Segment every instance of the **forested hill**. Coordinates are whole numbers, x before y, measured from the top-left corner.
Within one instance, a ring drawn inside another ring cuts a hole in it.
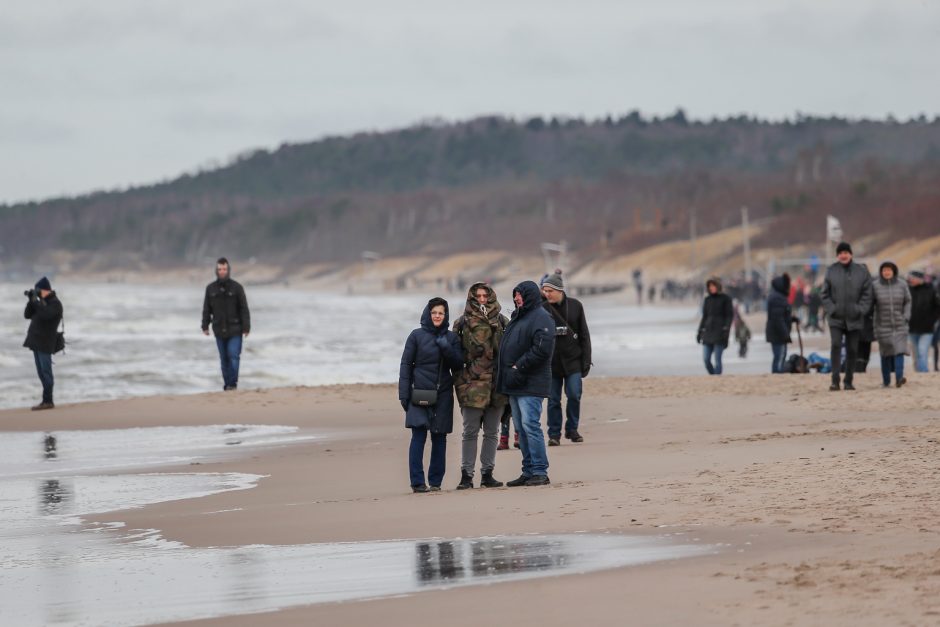
[[[904,235],[928,228],[940,231],[940,120],[872,121],[808,117],[775,124],[745,117],[707,122],[688,121],[681,111],[665,119],[645,119],[637,113],[602,120],[481,118],[456,124],[429,123],[391,132],[358,134],[246,153],[226,166],[151,186],[0,208],[0,263],[31,262],[54,250],[142,264],[182,265],[223,254],[279,263],[352,260],[368,249],[385,255],[419,252],[456,252],[481,248],[532,248],[540,241],[564,239],[587,254],[603,240],[606,253],[687,236],[691,210],[694,206],[700,233],[719,229],[738,219],[740,206],[748,206],[754,219],[775,218],[792,242],[827,212],[839,215],[848,234],[858,236],[885,229]]]

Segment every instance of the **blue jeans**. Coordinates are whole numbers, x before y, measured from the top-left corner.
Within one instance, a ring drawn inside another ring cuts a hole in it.
[[[710,375],[722,375],[722,362],[721,360],[724,347],[717,344],[703,344],[703,353],[706,369]],[[712,363],[712,355],[714,355],[714,366]]]
[[[787,354],[787,347],[786,343],[780,344],[771,344],[773,356],[772,369],[772,373],[784,373]]]
[[[38,375],[42,385],[43,390],[42,395],[42,403],[53,403],[53,392],[54,382],[52,358],[52,354],[36,351],[34,351],[34,359]]]
[[[921,334],[910,334],[910,343],[914,346],[915,369],[918,372],[928,372],[928,355],[933,339],[933,333],[925,333]]]
[[[582,378],[580,372],[562,377],[553,377],[547,411],[548,433],[549,437],[560,438],[562,429],[562,390],[568,399],[565,411],[566,421],[564,432],[568,434],[578,430],[580,415],[580,403],[582,395]]]
[[[540,422],[542,407],[542,398],[531,396],[509,396],[514,426],[519,436],[520,449],[523,457],[522,468],[522,475],[527,477],[536,476],[547,476],[548,460],[543,431]]]
[[[412,428],[412,436],[409,451],[409,461],[410,481],[412,486],[418,486],[425,485],[425,477],[423,461],[425,447],[429,430],[425,428]],[[431,433],[431,450],[430,463],[428,471],[428,481],[431,486],[440,487],[444,479],[446,456],[446,434],[440,433]]]
[[[903,378],[904,364],[904,354],[894,356],[882,356],[881,361],[882,376],[884,385],[886,386],[890,384],[890,376],[892,367],[895,373],[895,380],[899,381]]]
[[[216,337],[217,345],[220,357],[222,374],[225,387],[233,387],[237,386],[242,345],[242,335],[237,335],[230,338],[224,338]]]

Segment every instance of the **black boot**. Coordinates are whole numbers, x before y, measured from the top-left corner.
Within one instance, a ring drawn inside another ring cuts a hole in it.
[[[530,477],[523,474],[517,479],[508,481],[506,484],[509,487],[517,487],[524,486]]]
[[[493,476],[492,471],[486,471],[482,473],[480,487],[491,488],[496,488],[504,486],[503,482],[495,480]]]
[[[473,487],[472,479],[472,475],[462,470],[461,480],[455,489],[459,490],[472,489]]]

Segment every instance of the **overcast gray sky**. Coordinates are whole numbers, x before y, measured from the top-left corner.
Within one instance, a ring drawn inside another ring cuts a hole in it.
[[[744,113],[779,119],[798,112],[872,117],[940,114],[940,2],[936,0],[655,0],[515,0],[456,2],[445,0],[345,0],[336,3],[307,0],[89,0],[82,2],[5,0],[0,17],[0,203],[160,181],[249,149],[363,130],[389,129],[432,117],[455,120],[483,114],[603,116],[637,108],[649,114],[669,113],[681,106],[694,118]]]

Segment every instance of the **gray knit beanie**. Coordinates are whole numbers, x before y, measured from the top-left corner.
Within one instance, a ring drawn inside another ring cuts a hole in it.
[[[554,274],[545,276],[542,282],[542,286],[548,286],[556,290],[563,292],[565,291],[563,278],[561,270],[556,270]]]

